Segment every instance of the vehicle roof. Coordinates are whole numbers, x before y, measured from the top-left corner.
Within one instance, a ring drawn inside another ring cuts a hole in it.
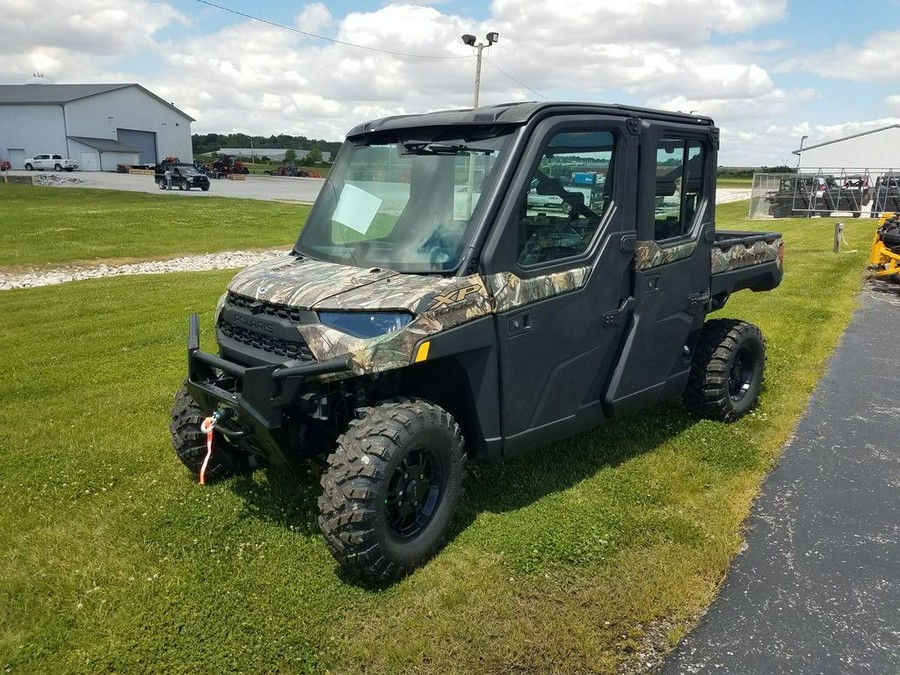
[[[359,124],[348,132],[348,137],[379,131],[409,128],[495,124],[522,125],[537,115],[547,112],[562,114],[599,114],[617,117],[635,117],[713,127],[715,122],[706,116],[659,110],[624,105],[578,102],[520,102],[485,106],[472,109],[447,110],[418,114],[401,115],[386,117]]]

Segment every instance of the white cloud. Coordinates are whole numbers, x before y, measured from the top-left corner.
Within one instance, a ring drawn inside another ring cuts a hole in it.
[[[294,23],[297,28],[304,31],[312,33],[320,33],[334,25],[334,19],[326,6],[320,2],[307,5],[303,10],[295,19]]]
[[[885,98],[885,103],[890,110],[896,115],[900,116],[900,94],[892,95]]]
[[[824,78],[849,80],[875,83],[896,81],[900,60],[900,31],[883,31],[869,35],[861,45],[841,44],[830,50],[824,50],[787,59],[777,67],[777,72],[808,72]]]
[[[200,21],[191,27],[194,35],[180,36],[189,20],[168,1],[133,0],[126,6],[111,0],[6,0],[0,19],[0,35],[4,35],[4,59],[0,60],[0,81],[21,82],[39,69],[53,82],[136,81],[196,118],[194,132],[296,133],[337,140],[359,121],[392,114],[470,106],[476,52],[460,42],[460,34],[499,31],[500,41],[485,51],[481,96],[483,105],[542,97],[629,103],[710,114],[722,128],[722,148],[730,164],[755,156],[760,163],[776,164],[788,158],[799,137],[792,122],[772,123],[789,115],[794,105],[820,95],[803,83],[784,86],[769,65],[791,47],[783,40],[755,39],[754,29],[786,19],[788,0],[633,0],[611,3],[588,0],[493,0],[488,20],[480,21],[448,12],[440,0],[410,4],[389,2],[376,11],[334,15],[339,4],[320,0],[299,6],[290,23],[295,29],[373,48],[365,50],[325,41],[255,21],[229,16],[230,25],[210,33]],[[900,63],[900,34],[885,32],[859,49],[834,50],[814,56],[848,63],[844,71],[854,77],[871,66],[873,48],[888,63]],[[141,75],[127,69],[128,60],[151,54],[155,68]],[[886,107],[898,113],[900,95],[881,97]],[[444,58],[400,57],[379,50]],[[171,27],[179,28],[177,39],[166,37]],[[802,68],[800,59],[781,68]]]
[[[5,79],[23,81],[38,69],[50,78],[63,78],[70,82],[73,74],[96,72],[98,64],[109,63],[123,56],[140,54],[155,48],[154,33],[173,22],[187,23],[187,19],[168,3],[143,0],[129,0],[128,4],[106,0],[80,0],[77,4],[67,0],[7,0],[0,15],[0,32],[3,42],[2,72]],[[92,81],[101,80],[94,74]]]

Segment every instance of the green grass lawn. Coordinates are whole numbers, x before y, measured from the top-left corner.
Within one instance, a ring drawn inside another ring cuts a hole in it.
[[[716,180],[717,189],[752,189],[752,178],[723,178],[721,177]]]
[[[530,673],[616,672],[645,648],[670,648],[712,598],[741,542],[741,524],[762,479],[778,457],[850,316],[874,223],[846,221],[846,237],[859,253],[832,254],[832,220],[748,222],[746,201],[719,207],[719,228],[759,229],[776,226],[784,231],[787,247],[785,281],[773,293],[738,293],[720,314],[756,321],[768,339],[769,363],[760,407],[734,426],[691,419],[673,402],[499,465],[471,465],[464,499],[449,546],[413,575],[388,589],[372,589],[341,577],[315,526],[317,475],[284,476],[262,472],[209,487],[198,486],[174,456],[166,430],[172,396],[184,375],[187,315],[199,310],[208,348],[214,305],[231,272],[218,272],[119,278],[0,293],[3,392],[0,420],[0,671],[53,673],[141,672]]]
[[[26,186],[0,183],[0,270],[48,264],[95,263],[100,259],[129,260],[156,259],[180,255],[292,245],[310,210],[308,205],[211,197],[200,199],[168,199],[163,195],[107,190]]]

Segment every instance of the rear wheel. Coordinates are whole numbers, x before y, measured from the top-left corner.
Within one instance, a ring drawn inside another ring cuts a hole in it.
[[[183,385],[176,394],[171,414],[170,428],[172,443],[178,458],[194,475],[199,477],[203,462],[207,454],[206,435],[199,430],[206,415],[195,400]],[[256,458],[242,451],[233,445],[220,433],[214,431],[213,452],[204,476],[210,481],[216,481],[236,474],[251,473],[258,465]]]
[[[165,190],[166,188],[166,184],[164,179],[161,178],[157,180],[157,184],[160,190]]]
[[[762,382],[765,360],[764,339],[758,327],[746,322],[729,319],[709,320],[704,326],[695,353],[687,387],[683,397],[686,407],[697,415],[711,419],[728,422],[735,421],[747,413],[756,405]]]
[[[59,172],[62,170],[62,166],[58,163],[54,165],[54,171]]]
[[[33,171],[34,169],[33,165],[30,163],[26,163],[25,165],[25,169],[28,171]]]
[[[451,415],[438,406],[423,400],[402,400],[384,402],[362,410],[364,417],[352,421],[347,431],[339,437],[336,450],[328,459],[329,467],[322,478],[323,493],[319,500],[319,523],[327,546],[341,566],[352,575],[379,581],[389,581],[402,577],[431,557],[443,544],[460,497],[466,458],[461,430]]]
[[[183,191],[187,191],[190,189],[190,185],[185,181],[184,181],[179,184],[179,189]]]

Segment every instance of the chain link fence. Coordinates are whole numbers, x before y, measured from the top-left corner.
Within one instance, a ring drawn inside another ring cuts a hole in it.
[[[755,173],[753,179],[750,202],[749,219],[822,216],[828,217],[835,213],[855,217],[879,216],[886,212],[900,212],[900,171],[895,170],[841,169],[829,172],[820,169],[815,172],[791,173]]]

